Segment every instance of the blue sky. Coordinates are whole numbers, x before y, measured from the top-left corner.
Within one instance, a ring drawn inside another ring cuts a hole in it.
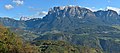
[[[0,17],[8,16],[9,17],[16,18],[14,19],[19,19],[20,16],[36,17],[38,17],[38,13],[40,18],[41,17],[46,14],[48,13],[46,12],[50,9],[48,8],[51,8],[55,6],[63,6],[72,5],[86,7],[92,9],[92,10],[101,9],[109,8],[115,10],[119,12],[120,10],[120,4],[119,6],[120,0],[0,0]]]

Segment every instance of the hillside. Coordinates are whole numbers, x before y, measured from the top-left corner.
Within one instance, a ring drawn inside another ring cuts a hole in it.
[[[13,33],[11,32],[6,28],[0,25],[0,53],[38,53],[38,51],[37,47],[31,45],[27,43],[24,43],[21,38],[17,36]]]
[[[49,40],[45,41],[41,40],[42,41],[38,41],[32,44],[37,44],[35,45],[39,46],[39,48],[41,52],[42,53],[101,53],[103,52],[95,48],[90,48],[85,46],[81,46],[73,45],[69,43],[62,41],[53,41]]]
[[[0,38],[0,53],[49,53],[47,52],[52,53],[97,53],[95,52],[99,53],[97,52],[101,53],[102,51],[96,49],[83,46],[79,46],[75,45],[62,41],[52,41],[48,40],[44,41],[36,41],[31,44],[29,43],[23,42],[23,40],[19,37],[17,36],[13,33],[12,33],[6,28],[0,25],[0,35],[1,33]]]

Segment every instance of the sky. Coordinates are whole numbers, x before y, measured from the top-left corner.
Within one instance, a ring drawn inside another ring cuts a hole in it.
[[[119,6],[120,0],[0,0],[0,17],[10,17],[15,19],[19,19],[21,16],[30,17],[42,17],[46,15],[50,8],[52,8],[56,6],[66,6],[71,5],[85,7],[92,10],[93,11],[100,10],[111,9],[117,11],[120,15],[120,4]]]

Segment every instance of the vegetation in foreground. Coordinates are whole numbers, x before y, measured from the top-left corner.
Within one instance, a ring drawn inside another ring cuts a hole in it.
[[[32,46],[32,45],[28,43],[24,43],[21,38],[16,35],[8,30],[8,29],[0,25],[0,53],[38,53],[39,52],[36,46]]]

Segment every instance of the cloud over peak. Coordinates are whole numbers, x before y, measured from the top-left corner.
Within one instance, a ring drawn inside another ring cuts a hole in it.
[[[103,8],[99,8],[91,7],[84,7],[88,9],[89,9],[94,12],[100,10],[105,10],[103,11],[112,10],[116,11],[120,16],[120,8],[107,6],[108,7]]]
[[[44,16],[48,14],[48,12],[42,11],[43,12],[38,12],[39,17],[40,16]]]
[[[120,8],[112,7],[109,6],[105,9],[109,10],[108,9],[116,11],[119,15],[120,13]]]

